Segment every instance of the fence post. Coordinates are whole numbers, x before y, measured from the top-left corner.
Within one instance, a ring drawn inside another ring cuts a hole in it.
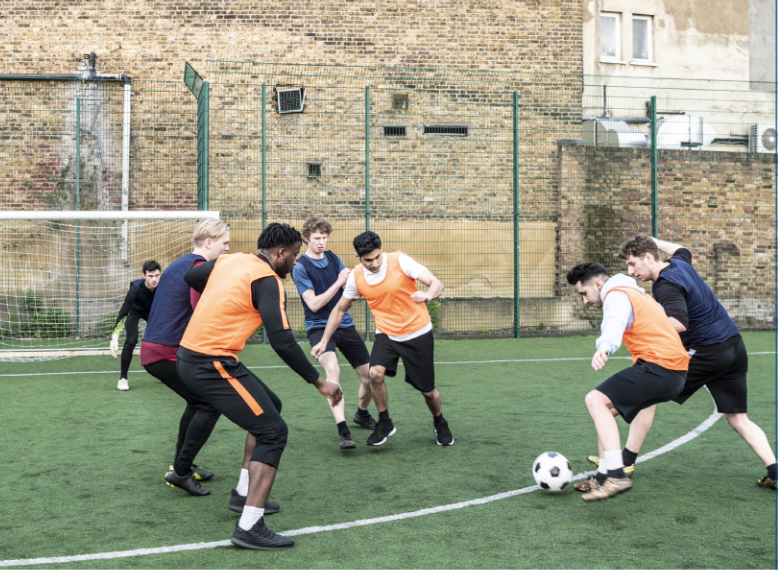
[[[657,127],[656,96],[651,96],[650,101],[650,122],[651,152],[650,156],[651,164],[651,229],[653,237],[658,238],[658,167],[657,144]]]
[[[519,215],[519,149],[518,126],[518,92],[514,90],[513,95],[513,211],[514,267],[514,338],[520,338],[520,302],[519,298],[520,288],[519,278],[520,262]]]
[[[198,167],[198,209],[203,210],[209,210],[209,83],[204,81],[198,98],[198,127],[197,131],[198,145],[198,153],[197,157]]]
[[[365,231],[370,231],[370,86],[366,86],[365,89]],[[365,301],[365,341],[368,342],[370,337],[370,310]]]
[[[75,293],[76,317],[76,339],[80,339],[80,220],[76,220],[76,289]],[[78,96],[76,102],[76,182],[75,209],[80,211],[80,137],[81,139],[80,126],[81,100]]]
[[[261,116],[262,136],[261,140],[262,170],[262,230],[264,230],[267,224],[266,175],[266,88],[266,84],[262,83],[261,101],[262,111]],[[262,344],[267,344],[267,335],[266,330],[263,325],[262,330]]]

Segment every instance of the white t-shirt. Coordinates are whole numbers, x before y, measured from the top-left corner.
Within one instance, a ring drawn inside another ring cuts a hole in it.
[[[406,275],[415,280],[427,268],[401,252],[398,260],[401,268]],[[369,285],[376,285],[382,282],[386,276],[388,263],[387,259],[388,253],[382,253],[382,264],[380,270],[376,273],[367,270],[361,265],[354,270],[357,271],[363,271],[364,278]],[[345,285],[343,295],[346,299],[356,300],[362,297],[357,289],[353,270]],[[386,335],[392,340],[399,342],[404,342],[423,335],[432,330],[432,324],[430,321],[426,326],[419,330],[405,335],[398,336]],[[379,329],[376,328],[376,334],[382,334]]]

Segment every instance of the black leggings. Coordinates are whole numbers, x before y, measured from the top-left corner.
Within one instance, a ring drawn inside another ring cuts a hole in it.
[[[221,414],[218,410],[200,398],[181,382],[176,371],[176,361],[163,360],[144,366],[145,370],[166,385],[186,401],[186,407],[181,417],[175,455],[174,467],[179,474],[183,474],[189,471],[197,454],[207,441],[215,426]]]
[[[120,378],[127,378],[129,369],[133,355],[133,351],[137,345],[139,332],[139,319],[147,320],[148,315],[143,315],[132,309],[125,319],[125,328],[126,336],[121,355],[121,367]]]

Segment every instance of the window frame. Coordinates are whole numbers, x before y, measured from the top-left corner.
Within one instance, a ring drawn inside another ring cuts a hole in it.
[[[653,31],[653,15],[648,14],[632,13],[632,58],[630,63],[641,64],[651,64],[655,63],[655,59],[653,42],[654,38]],[[647,34],[646,41],[647,45],[648,59],[640,59],[635,57],[635,21],[647,21]]]
[[[622,35],[622,13],[618,12],[602,11],[600,12],[599,43],[599,61],[607,63],[624,63],[622,59]],[[603,18],[613,18],[615,21],[615,30],[616,36],[614,44],[617,52],[615,56],[603,54],[603,38],[604,40],[602,22]]]

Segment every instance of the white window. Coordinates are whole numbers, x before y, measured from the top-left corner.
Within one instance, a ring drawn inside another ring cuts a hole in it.
[[[617,61],[621,60],[621,21],[620,14],[616,13],[601,13],[600,18],[600,59],[608,61]]]
[[[639,15],[632,15],[632,59],[637,62],[653,62],[653,48],[652,27],[653,19],[651,16]]]

